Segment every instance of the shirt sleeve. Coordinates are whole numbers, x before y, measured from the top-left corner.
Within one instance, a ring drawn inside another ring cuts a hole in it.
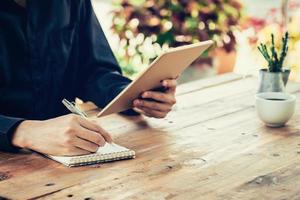
[[[82,64],[83,68],[87,74],[87,80],[83,82],[85,82],[82,92],[80,96],[83,100],[93,101],[98,107],[103,107],[107,104],[125,88],[131,81],[131,80],[123,76],[122,75],[121,70],[116,59],[115,58],[106,38],[95,14],[91,4],[90,0],[84,1],[81,22],[80,23],[80,29],[81,31],[79,40],[81,41],[80,46],[80,54],[82,57]]]
[[[13,146],[12,143],[12,137],[16,128],[24,119],[18,118],[9,117],[2,115],[0,115],[0,150],[5,151],[12,152],[16,152],[19,148]]]

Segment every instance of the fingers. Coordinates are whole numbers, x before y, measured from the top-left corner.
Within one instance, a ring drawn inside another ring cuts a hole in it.
[[[75,137],[73,143],[74,141],[74,146],[75,146],[85,151],[91,152],[93,153],[97,151],[99,147],[97,144],[90,142],[78,137]]]
[[[81,117],[79,117],[79,123],[83,128],[99,133],[103,138],[106,142],[111,143],[112,141],[112,139],[109,133],[103,129],[98,125],[97,124],[90,121]]]
[[[80,126],[79,126],[76,132],[76,136],[77,136],[98,146],[104,146],[104,145],[106,142],[103,136],[97,132],[91,131]]]
[[[172,105],[176,103],[176,100],[174,95],[172,94],[160,92],[151,91],[147,91],[142,94],[142,98],[148,98],[153,99],[160,102],[166,103]]]
[[[162,86],[163,86],[169,89],[168,90],[168,91],[173,92],[175,92],[177,85],[177,80],[175,79],[167,79],[162,81]]]
[[[149,117],[162,118],[166,117],[167,113],[168,112],[157,111],[159,110],[154,110],[150,108],[143,107],[139,107],[137,111]]]
[[[134,101],[134,105],[139,108],[146,108],[158,111],[165,112],[170,112],[172,107],[168,104],[156,102],[154,101],[139,100],[141,99]]]
[[[105,139],[106,142],[111,143],[113,142],[111,135],[105,130],[100,126],[96,124],[96,125],[98,128],[98,129],[102,135]]]
[[[164,92],[154,91],[147,91],[145,92],[141,95],[142,99],[138,99],[134,100],[133,104],[137,111],[138,112],[145,115],[150,117],[163,118],[171,111],[173,105],[176,103],[175,94],[177,83],[176,79],[168,79],[162,81],[162,86],[168,89]],[[145,99],[152,99],[155,101],[149,101]]]

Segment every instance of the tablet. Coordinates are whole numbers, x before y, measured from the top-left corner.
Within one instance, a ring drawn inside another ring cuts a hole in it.
[[[133,107],[133,101],[138,98],[143,92],[161,87],[161,81],[167,79],[172,79],[176,78],[194,61],[209,47],[213,44],[213,41],[209,40],[193,44],[170,49],[155,59],[147,69],[146,69],[118,95],[96,116],[100,117],[105,116],[114,113],[118,113],[129,109]]]

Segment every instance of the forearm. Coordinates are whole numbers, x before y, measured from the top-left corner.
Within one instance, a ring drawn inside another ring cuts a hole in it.
[[[98,147],[103,145],[107,142],[112,142],[110,135],[98,125],[77,115],[72,114],[42,121],[34,120],[26,120],[19,124],[14,133],[12,139],[12,144],[18,147],[29,149],[46,154],[53,155],[79,155],[86,154],[97,151]]]
[[[29,120],[25,120],[18,124],[14,130],[14,132],[12,136],[11,142],[14,147],[23,148],[32,149],[32,145],[30,141],[30,135],[28,130],[30,130],[33,125],[36,121]]]

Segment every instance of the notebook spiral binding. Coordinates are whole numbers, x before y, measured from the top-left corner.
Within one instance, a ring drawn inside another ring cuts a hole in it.
[[[69,167],[80,166],[95,164],[109,162],[128,159],[135,158],[135,152],[131,150],[132,151],[126,151],[114,153],[110,153],[101,155],[91,154],[92,155],[81,156],[71,159],[70,163],[68,165]]]

